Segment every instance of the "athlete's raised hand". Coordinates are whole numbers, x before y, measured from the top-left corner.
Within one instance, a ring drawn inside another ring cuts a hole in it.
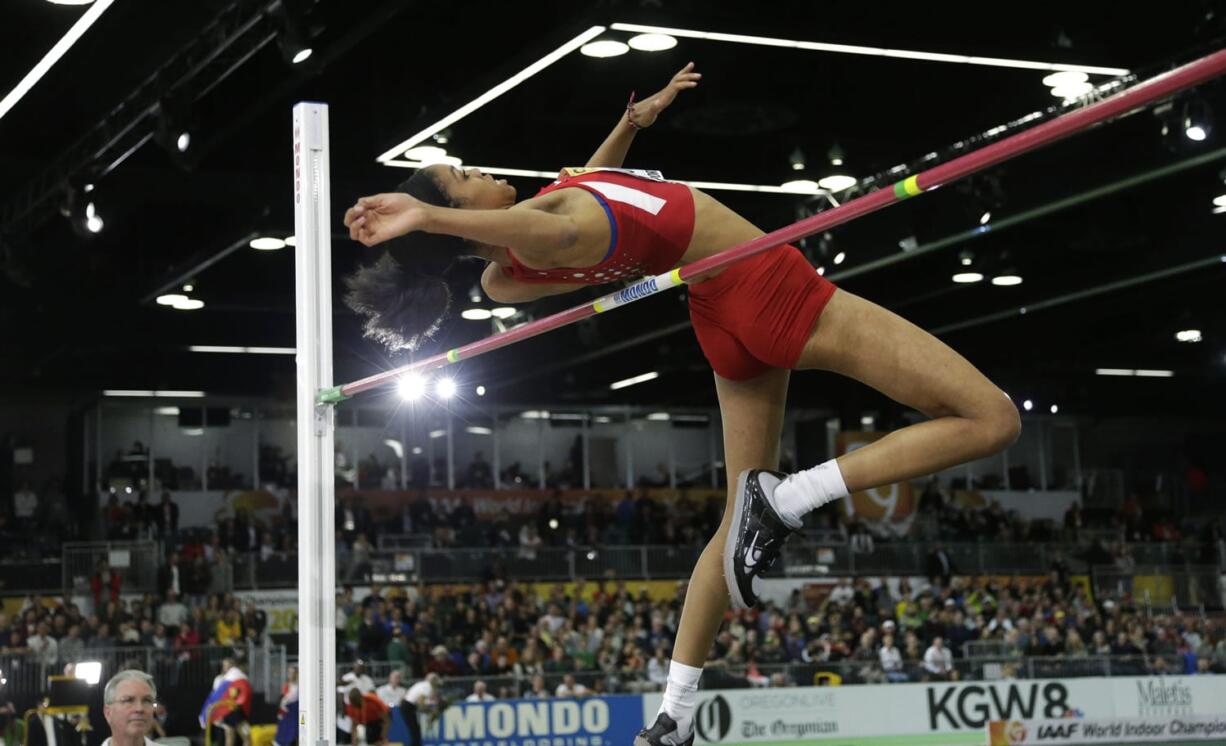
[[[638,128],[645,128],[651,126],[661,112],[671,104],[679,92],[696,87],[702,75],[694,71],[694,63],[690,62],[676,74],[663,89],[648,98],[635,102],[628,106],[627,117],[632,125]]]

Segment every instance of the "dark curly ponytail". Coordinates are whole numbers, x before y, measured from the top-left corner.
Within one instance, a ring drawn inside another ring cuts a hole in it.
[[[361,267],[344,281],[348,290],[343,300],[352,310],[365,317],[364,335],[393,349],[415,349],[438,330],[445,319],[451,303],[451,294],[444,276],[456,259],[468,252],[467,243],[459,237],[418,232],[389,241],[385,253],[372,264]],[[455,207],[434,176],[420,169],[409,179],[398,186],[399,190],[429,204],[446,207]]]

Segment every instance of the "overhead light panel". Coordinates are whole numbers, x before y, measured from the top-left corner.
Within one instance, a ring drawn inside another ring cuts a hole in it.
[[[1129,376],[1159,378],[1169,378],[1174,376],[1174,372],[1170,370],[1156,369],[1128,369],[1106,368],[1097,368],[1095,371],[1097,375],[1104,376]]]
[[[486,395],[486,387],[482,385],[478,385],[475,390],[476,395],[480,397]]]
[[[108,397],[133,397],[156,398],[204,398],[206,395],[204,391],[178,390],[103,390],[103,396]]]
[[[667,34],[651,33],[645,33],[636,35],[628,40],[629,47],[638,51],[654,52],[667,50],[676,46],[678,42],[676,38]]]
[[[822,178],[818,182],[818,186],[833,192],[843,191],[854,186],[859,182],[853,177],[842,174],[836,174]]]
[[[654,412],[647,415],[646,419],[650,421],[669,421],[670,417],[669,413],[665,412]]]
[[[205,345],[193,345],[188,348],[190,352],[203,353],[236,354],[281,355],[296,355],[296,348],[284,347],[233,346]]]
[[[170,306],[174,306],[185,301],[189,300],[188,296],[177,293],[170,294],[165,294],[161,295],[156,298],[156,303],[160,305]]]
[[[263,251],[270,251],[283,249],[286,245],[285,240],[270,236],[261,236],[251,240],[249,244],[251,248]]]
[[[1201,331],[1198,329],[1187,329],[1183,330],[1177,331],[1175,336],[1177,341],[1185,343],[1199,343],[1203,339]]]
[[[512,317],[518,312],[516,308],[510,307],[496,307],[490,312],[495,318],[502,319],[506,319]]]
[[[1050,413],[1054,415],[1058,413],[1059,409],[1058,405],[1054,404],[1050,406]]]
[[[175,310],[190,311],[198,310],[204,307],[205,305],[204,301],[199,299],[186,298],[171,305]]]
[[[437,429],[429,432],[429,437],[432,439],[442,438],[447,436],[447,430],[443,429]]]
[[[1042,83],[1046,86],[1053,88],[1084,83],[1088,82],[1088,75],[1083,71],[1063,70],[1049,74],[1042,79]]]
[[[779,187],[784,191],[789,193],[804,194],[818,194],[820,190],[819,183],[809,179],[796,179],[784,183]]]
[[[1015,286],[1023,283],[1023,279],[1020,275],[1013,273],[1003,273],[992,278],[991,283],[995,286]]]
[[[611,390],[617,390],[659,378],[659,372],[653,371],[615,382],[609,385]]]
[[[489,320],[493,315],[490,310],[482,308],[470,308],[462,311],[461,316],[463,319],[477,321]]]
[[[491,428],[480,426],[466,426],[466,432],[475,435],[487,436],[492,435],[493,431]]]
[[[952,276],[952,281],[959,284],[970,284],[979,282],[984,279],[984,275],[980,272],[968,271],[956,273]]]
[[[963,64],[1009,68],[1057,71],[1068,70],[1093,74],[1117,76],[1127,74],[1129,70],[1121,68],[1075,65],[1014,59],[937,53],[874,47],[801,41],[776,38],[691,30],[635,24],[613,23],[609,28],[618,31],[667,34],[675,37],[703,39],[763,46],[796,48],[801,50]]]
[[[97,0],[69,29],[43,57],[4,98],[0,100],[0,118],[4,117],[42,78],[85,33],[112,4],[115,0]]]
[[[590,42],[583,45],[580,49],[581,54],[595,58],[608,58],[618,56],[625,54],[629,51],[629,46],[625,43],[615,40],[606,39]]]

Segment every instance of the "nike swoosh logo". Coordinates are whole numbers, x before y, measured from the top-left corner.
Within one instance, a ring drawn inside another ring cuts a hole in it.
[[[743,554],[743,562],[747,571],[751,570],[756,567],[762,551],[756,547],[756,542],[760,532],[756,532],[748,544]]]

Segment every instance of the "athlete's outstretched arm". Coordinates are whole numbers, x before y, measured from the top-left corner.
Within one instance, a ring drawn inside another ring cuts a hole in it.
[[[490,261],[486,266],[481,279],[482,289],[491,300],[500,303],[525,303],[547,296],[563,294],[573,291],[583,286],[577,283],[528,283],[518,281],[506,275],[500,265]]]
[[[662,90],[646,99],[632,103],[625,112],[609,135],[587,162],[586,168],[611,167],[618,168],[622,166],[637,129],[649,127],[663,110],[669,106],[681,90],[697,87],[701,74],[693,72],[695,63],[691,62],[678,72]]]

